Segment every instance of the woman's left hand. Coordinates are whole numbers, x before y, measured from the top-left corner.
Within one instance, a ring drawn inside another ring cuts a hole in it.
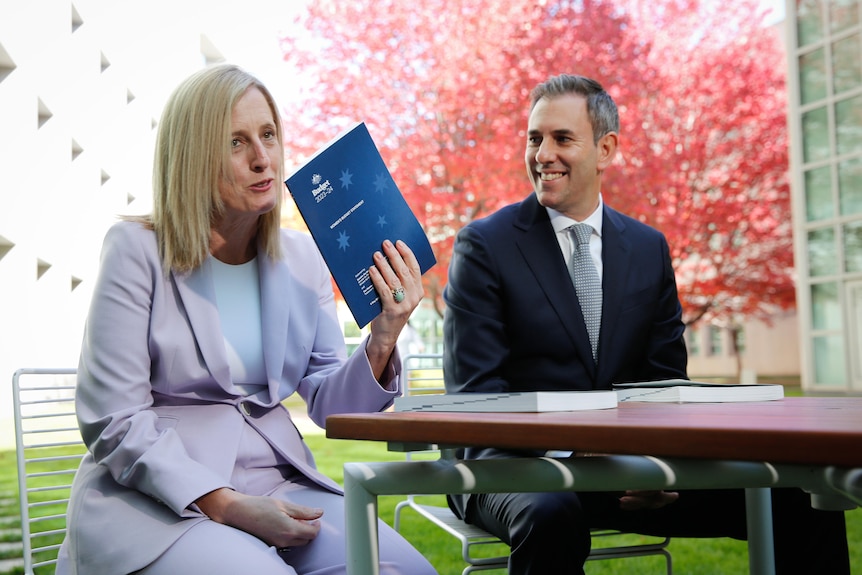
[[[424,289],[421,279],[421,269],[412,251],[403,241],[398,240],[394,245],[388,240],[383,243],[382,252],[374,252],[374,265],[368,271],[382,305],[382,311],[371,323],[371,337],[365,349],[375,376],[380,379],[395,348],[399,334],[407,323],[412,313],[424,296]]]

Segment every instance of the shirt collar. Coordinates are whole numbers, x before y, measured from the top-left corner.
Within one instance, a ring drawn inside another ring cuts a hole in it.
[[[554,231],[558,233],[577,223],[586,223],[592,226],[600,238],[602,235],[602,222],[603,202],[602,195],[599,193],[599,202],[597,207],[594,212],[581,222],[574,220],[551,208],[546,208],[548,214],[553,227]]]

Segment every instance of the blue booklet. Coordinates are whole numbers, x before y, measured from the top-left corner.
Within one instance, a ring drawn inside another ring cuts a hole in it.
[[[323,147],[285,181],[288,188],[357,324],[362,328],[379,314],[382,307],[367,270],[373,265],[372,253],[382,250],[383,240],[403,240],[415,254],[423,274],[437,262],[423,228],[404,199],[383,160],[364,123],[357,123]]]

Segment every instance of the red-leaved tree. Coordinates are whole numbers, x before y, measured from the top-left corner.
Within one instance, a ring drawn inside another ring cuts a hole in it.
[[[630,3],[629,12],[639,31],[654,40],[648,58],[658,88],[643,95],[637,116],[651,148],[637,151],[648,158],[651,184],[637,213],[669,236],[688,321],[704,318],[722,321],[731,328],[745,317],[767,318],[778,309],[787,309],[795,305],[788,168],[788,143],[783,55],[774,33],[762,26],[763,15],[756,12],[757,2],[708,3],[694,10],[691,2],[665,2],[662,12],[653,11],[651,2],[643,1]],[[683,29],[685,34],[662,34],[662,30]]]
[[[734,328],[745,318],[762,318],[794,305],[784,74],[782,50],[758,11],[756,0],[728,0],[720,5],[702,0],[586,0],[572,1],[480,0],[427,0],[413,4],[394,0],[320,0],[297,18],[295,33],[283,39],[285,58],[295,66],[304,86],[302,105],[286,109],[288,157],[297,163],[350,122],[365,120],[400,188],[427,230],[440,263],[426,276],[426,286],[439,310],[454,233],[468,222],[530,193],[523,158],[529,92],[538,82],[563,71],[599,79],[618,103],[621,117],[621,152],[615,166],[605,173],[604,201],[661,229],[669,238],[687,323],[705,319]]]

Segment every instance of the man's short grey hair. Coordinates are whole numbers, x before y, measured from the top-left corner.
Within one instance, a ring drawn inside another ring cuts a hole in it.
[[[594,136],[594,144],[598,142],[605,134],[612,132],[619,133],[619,117],[616,104],[599,82],[583,76],[568,74],[562,74],[552,77],[536,86],[531,92],[531,111],[541,99],[551,99],[570,94],[583,95],[587,101],[587,110]]]

